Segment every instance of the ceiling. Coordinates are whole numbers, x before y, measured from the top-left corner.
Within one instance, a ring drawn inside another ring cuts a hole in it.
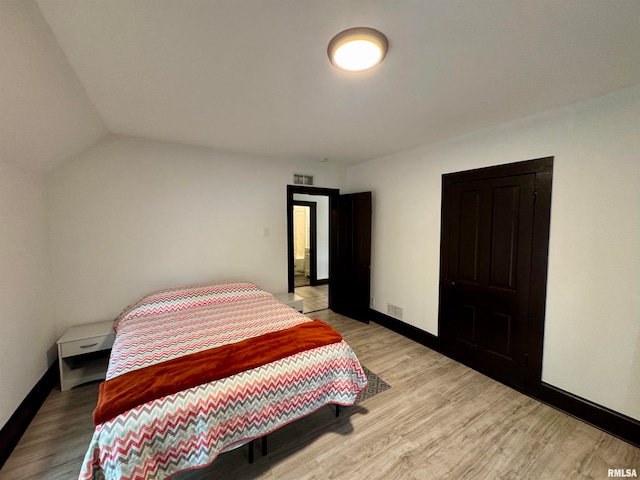
[[[349,165],[496,124],[640,83],[640,2],[636,0],[483,0],[362,0],[38,0],[38,4],[58,44],[109,132],[283,158],[324,159]],[[329,41],[338,32],[354,26],[369,26],[380,30],[389,38],[390,49],[383,63],[367,73],[346,73],[332,67],[325,52]]]

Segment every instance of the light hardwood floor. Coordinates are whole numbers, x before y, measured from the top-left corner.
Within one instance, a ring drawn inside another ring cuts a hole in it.
[[[344,411],[337,419],[332,408],[327,407],[270,435],[268,455],[261,458],[257,442],[255,463],[246,463],[246,447],[222,455],[208,468],[185,473],[175,478],[182,480],[227,479],[417,479],[606,479],[608,468],[635,468],[640,475],[640,449],[502,385],[464,366],[376,324],[365,325],[325,310],[313,313],[340,331],[356,352],[361,362],[388,382],[392,388]],[[76,479],[93,430],[91,414],[97,400],[97,384],[90,384],[65,392],[52,392],[0,474],[0,479]]]
[[[297,287],[306,286],[310,285],[310,279],[302,272],[294,272],[294,286]]]
[[[304,298],[304,313],[308,313],[329,308],[328,307],[328,285],[295,287],[294,293]]]

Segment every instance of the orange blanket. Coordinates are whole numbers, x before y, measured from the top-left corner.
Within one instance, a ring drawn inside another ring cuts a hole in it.
[[[98,403],[93,415],[95,425],[101,424],[130,409],[152,400],[266,364],[303,351],[342,341],[341,335],[326,324],[317,319],[290,328],[203,351],[170,360],[129,372],[104,382],[100,385]]]

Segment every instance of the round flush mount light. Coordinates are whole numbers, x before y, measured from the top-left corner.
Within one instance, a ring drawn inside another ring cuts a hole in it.
[[[343,31],[338,34],[330,41],[327,51],[331,63],[336,67],[343,70],[354,72],[366,70],[378,65],[384,58],[387,52],[388,46],[388,41],[385,35],[375,29],[366,27],[357,27]]]

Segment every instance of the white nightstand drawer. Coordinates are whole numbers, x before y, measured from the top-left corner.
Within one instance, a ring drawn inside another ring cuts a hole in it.
[[[110,349],[114,343],[115,335],[114,333],[106,335],[79,340],[60,344],[61,350],[61,354],[63,358],[99,351]]]

